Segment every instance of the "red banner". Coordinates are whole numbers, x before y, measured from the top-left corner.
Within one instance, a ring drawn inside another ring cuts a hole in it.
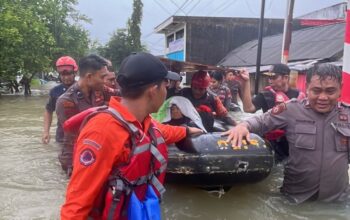
[[[346,43],[350,44],[350,10],[348,10],[347,13],[346,23],[345,38],[345,43]]]
[[[343,19],[301,19],[300,20],[299,19],[300,25],[305,26],[319,26],[324,25],[337,23],[341,22],[345,22],[344,21]]]
[[[344,102],[348,104],[350,104],[350,91],[349,87],[350,83],[350,74],[348,73],[343,72],[343,84],[341,96],[341,101]]]

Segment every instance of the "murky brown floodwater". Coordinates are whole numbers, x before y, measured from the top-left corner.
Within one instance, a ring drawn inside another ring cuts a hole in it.
[[[57,158],[59,147],[53,142],[48,145],[43,145],[40,141],[42,129],[43,111],[46,97],[2,96],[0,100],[0,220],[31,219],[59,219],[59,211],[64,198],[67,179],[61,170]],[[350,204],[331,204],[309,203],[297,206],[288,204],[278,192],[278,188],[282,180],[282,167],[276,167],[267,179],[259,183],[253,184],[238,185],[219,198],[219,192],[208,192],[200,189],[182,186],[167,185],[167,191],[162,205],[163,211],[163,219],[176,219],[180,220],[193,219],[209,220],[214,219],[272,220],[276,219],[298,219],[307,220],[350,219]],[[52,129],[52,138],[55,133]]]

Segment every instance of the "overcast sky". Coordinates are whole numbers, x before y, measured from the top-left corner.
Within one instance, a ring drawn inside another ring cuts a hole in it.
[[[261,0],[143,0],[143,18],[141,26],[142,36],[142,41],[152,53],[156,55],[163,54],[164,48],[164,35],[154,33],[154,28],[168,18],[173,15],[204,16],[227,17],[260,17],[260,10]],[[102,44],[106,43],[109,39],[112,33],[117,29],[126,27],[126,23],[132,12],[132,0],[80,0],[77,8],[81,13],[86,15],[92,19],[92,24],[84,24],[84,26],[90,33],[91,39],[96,40]],[[326,7],[345,1],[343,0],[295,0],[294,13],[294,17],[298,16]],[[265,7],[265,18],[284,18],[286,10],[286,6],[287,0],[266,0]]]

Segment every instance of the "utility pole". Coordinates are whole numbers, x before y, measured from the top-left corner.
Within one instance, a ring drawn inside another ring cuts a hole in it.
[[[261,6],[261,10],[259,26],[258,42],[257,55],[256,67],[255,82],[255,94],[258,94],[259,90],[260,69],[261,61],[262,43],[263,34],[264,18],[265,0],[262,0]]]
[[[294,0],[288,0],[287,5],[286,15],[284,23],[283,39],[282,48],[281,63],[288,64],[289,54],[289,50],[291,42],[292,25],[293,17]]]

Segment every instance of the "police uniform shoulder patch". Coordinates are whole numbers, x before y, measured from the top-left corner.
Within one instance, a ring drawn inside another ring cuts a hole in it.
[[[276,115],[280,114],[281,113],[287,109],[286,105],[285,103],[281,103],[272,108],[271,113],[271,114]]]
[[[90,149],[86,149],[82,151],[79,157],[80,163],[85,166],[89,166],[95,162],[96,161],[96,157],[94,152]]]

